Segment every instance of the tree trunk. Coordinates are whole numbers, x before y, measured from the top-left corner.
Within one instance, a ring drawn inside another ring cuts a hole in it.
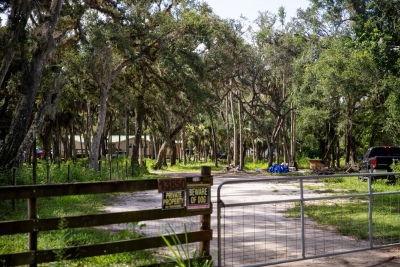
[[[278,163],[279,165],[280,159],[281,148],[280,141],[280,134],[278,134],[275,141],[276,145],[276,163]]]
[[[183,163],[185,167],[187,163],[186,147],[186,139],[185,130],[183,130],[182,133],[182,142],[183,158]]]
[[[91,113],[90,100],[87,100],[86,103],[87,107],[86,122],[87,120],[86,127],[86,133],[84,133],[85,150],[85,154],[87,150],[89,151],[91,151],[91,139],[93,126],[92,125],[92,119]],[[89,156],[90,154],[90,152],[86,155]]]
[[[186,119],[183,119],[180,124],[176,126],[176,127],[166,138],[163,142],[157,156],[156,169],[161,169],[166,159],[167,150],[170,144],[171,144],[171,140],[175,139],[176,137],[183,128],[186,122]]]
[[[139,154],[140,144],[143,132],[143,119],[144,111],[143,113],[144,107],[144,97],[143,95],[139,95],[136,99],[135,115],[135,132],[134,134],[135,138],[133,148],[131,164],[133,166],[137,166],[139,163]]]
[[[175,140],[172,140],[171,143],[171,149],[170,162],[170,166],[175,166],[176,164],[177,153],[176,150],[176,145]]]
[[[20,147],[24,140],[28,130],[31,124],[37,90],[40,82],[44,67],[49,58],[52,51],[54,50],[55,44],[53,37],[55,26],[58,21],[63,1],[61,0],[53,0],[51,7],[52,7],[51,14],[43,24],[38,27],[42,27],[40,41],[38,41],[37,48],[30,61],[27,68],[22,72],[21,83],[20,97],[17,105],[14,114],[5,143],[0,150],[0,167],[7,169],[11,168],[14,164],[18,166],[17,154]]]
[[[217,150],[217,142],[216,131],[213,119],[212,114],[210,114],[211,127],[212,135],[212,159],[215,163],[215,166],[218,167]]]
[[[1,62],[0,69],[0,86],[3,85],[4,80],[7,74],[14,57],[16,48],[19,47],[19,42],[26,42],[26,35],[25,28],[27,24],[30,15],[34,6],[30,1],[22,0],[18,1],[13,1],[11,4],[11,15],[7,25],[5,32],[9,32],[11,36],[7,36],[8,38],[6,46],[2,48],[4,57]]]
[[[75,138],[74,129],[72,125],[69,128],[69,132],[70,142],[69,140],[70,146],[69,150],[68,159],[69,159],[76,156],[75,143]]]
[[[230,137],[230,132],[229,115],[229,102],[230,104],[229,98],[229,94],[226,95],[225,103],[225,107],[226,129],[226,137],[227,155],[227,163],[229,164],[231,161],[232,156],[230,142],[231,142]]]
[[[107,102],[111,86],[114,80],[117,76],[122,70],[122,69],[131,64],[130,60],[125,60],[121,62],[113,70],[112,62],[113,54],[111,48],[107,46],[103,46],[97,51],[95,51],[99,54],[93,54],[92,60],[90,63],[90,72],[93,78],[97,85],[100,89],[100,101],[99,114],[97,120],[96,127],[96,131],[93,136],[92,143],[91,152],[89,158],[89,167],[94,170],[98,171],[98,164],[100,145],[101,137],[103,133],[104,129],[107,112]],[[102,66],[99,71],[98,65]],[[110,155],[111,151],[107,151]]]
[[[164,141],[161,146],[158,153],[157,158],[156,169],[161,169],[165,162],[168,148],[168,141]]]
[[[158,146],[156,136],[155,138],[154,134],[151,135],[152,147],[152,159],[156,159],[156,155],[158,155]]]
[[[339,168],[340,168],[340,143],[339,138],[336,142],[337,146],[336,144],[336,167]]]
[[[291,129],[290,148],[290,162],[293,162],[293,164],[296,160],[296,121],[296,112],[294,108],[293,109],[293,104],[292,102],[291,117]]]
[[[238,138],[237,127],[236,122],[234,109],[233,94],[232,92],[229,93],[230,97],[230,104],[232,120],[233,128],[233,162],[234,166],[237,166],[239,163],[238,156]]]
[[[98,161],[99,157],[99,152],[101,137],[103,133],[106,118],[107,106],[107,102],[109,90],[108,86],[103,88],[101,88],[100,105],[99,115],[97,121],[96,126],[97,124],[96,131],[93,137],[90,154],[89,157],[89,167],[97,172],[99,167]],[[112,151],[108,151],[109,155]]]
[[[125,132],[126,144],[125,149],[128,157],[131,156],[130,151],[130,147],[129,132],[129,111],[127,107],[125,110]]]
[[[239,131],[239,167],[242,171],[244,168],[244,151],[243,132],[243,108],[241,100],[240,102],[240,98],[239,96],[238,107],[238,113],[239,119],[238,117]]]
[[[268,165],[270,168],[273,164],[273,160],[274,154],[273,156],[274,151],[274,147],[273,145],[268,143]]]

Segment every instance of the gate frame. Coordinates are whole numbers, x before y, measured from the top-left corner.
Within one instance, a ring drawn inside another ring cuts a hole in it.
[[[400,194],[398,191],[384,192],[372,192],[372,177],[388,175],[400,175],[400,172],[392,172],[388,173],[367,173],[345,174],[301,176],[279,177],[257,179],[225,181],[218,186],[217,193],[217,223],[218,267],[222,266],[222,248],[221,242],[222,238],[221,223],[221,212],[222,208],[227,207],[244,206],[290,202],[300,202],[301,240],[301,257],[291,259],[272,262],[266,262],[258,264],[246,265],[248,267],[254,267],[293,262],[312,259],[345,254],[383,248],[391,247],[400,245],[400,242],[384,245],[374,245],[373,242],[372,200],[373,196],[396,194]],[[369,242],[369,247],[365,248],[341,251],[310,256],[306,256],[305,227],[304,205],[306,201],[345,198],[351,198],[354,197],[368,197]],[[283,181],[289,181],[291,180],[299,180],[300,191],[299,198],[294,198],[282,200],[254,202],[239,202],[231,204],[225,204],[221,198],[221,190],[223,186],[233,184],[239,184],[260,182]],[[311,198],[304,198],[304,193],[303,180],[327,178],[350,177],[359,177],[360,175],[368,177],[368,192],[361,194],[351,194],[336,196],[315,197]]]

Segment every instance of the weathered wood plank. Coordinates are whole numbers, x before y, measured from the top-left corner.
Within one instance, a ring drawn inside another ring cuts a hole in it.
[[[50,197],[61,196],[76,195],[97,194],[119,192],[131,192],[148,190],[157,189],[157,180],[153,179],[148,180],[115,181],[96,182],[64,184],[42,185],[11,186],[0,187],[0,200],[13,199],[22,199],[31,198]]]
[[[199,210],[189,210],[183,209],[169,210],[154,209],[150,210],[146,210],[100,214],[89,214],[85,215],[64,217],[65,222],[67,228],[77,228],[98,226],[123,223],[135,222],[171,218],[193,216],[211,214],[213,209]],[[60,218],[50,218],[46,219],[28,220],[8,221],[0,222],[0,236],[21,233],[26,233],[36,231],[41,231],[58,230],[59,228]]]
[[[150,238],[142,238],[138,239],[104,243],[99,244],[71,247],[63,249],[65,255],[69,255],[68,259],[76,259],[111,254],[148,249],[167,246],[161,237],[152,237]],[[34,253],[28,252],[0,255],[0,266],[15,266],[36,263],[43,263],[52,262],[57,260],[56,256],[59,251],[57,250],[39,250]],[[203,230],[201,231],[193,232],[185,234],[176,234],[177,238],[183,243],[185,243],[186,235],[189,243],[211,240],[212,238],[212,230]],[[170,236],[166,236],[171,243],[172,241]]]
[[[22,199],[48,197],[63,196],[74,195],[97,194],[119,192],[131,192],[149,190],[158,189],[158,183],[156,179],[149,179],[145,180],[115,181],[93,182],[65,184],[39,185],[10,186],[0,187],[0,200]],[[199,176],[202,182],[206,182],[212,184],[212,177],[204,176]],[[192,181],[193,177],[186,177],[188,182]]]

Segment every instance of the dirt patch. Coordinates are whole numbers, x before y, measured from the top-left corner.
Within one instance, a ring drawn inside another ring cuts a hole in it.
[[[280,264],[273,266],[304,267],[324,267],[328,266],[343,267],[391,267],[400,266],[400,251],[398,247],[393,247],[395,248],[390,248],[374,250],[370,250],[361,252],[357,252],[346,254],[321,258],[290,263]]]

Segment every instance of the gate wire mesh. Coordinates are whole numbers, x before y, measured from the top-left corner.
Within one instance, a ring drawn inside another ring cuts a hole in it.
[[[163,219],[152,221],[142,221],[125,224],[114,224],[101,227],[103,229],[117,233],[121,235],[122,231],[127,231],[131,234],[133,234],[138,237],[157,237],[161,235],[168,235],[179,234],[187,232],[199,231],[201,225],[200,223],[199,216],[190,216],[188,217]],[[171,244],[176,252],[179,250],[183,258],[192,258],[199,251],[199,247],[198,243],[192,243],[186,244],[183,241],[181,245],[173,243]],[[161,263],[171,261],[166,257],[170,256],[174,256],[172,251],[166,246],[152,249],[148,249],[153,255],[156,260]]]
[[[119,233],[126,231],[136,236],[155,237],[162,235],[179,234],[187,232],[192,232],[197,231],[201,228],[200,216],[187,216],[189,217],[172,218],[156,220],[141,221],[121,224],[113,224],[100,227],[100,228],[117,233]],[[112,198],[112,205],[105,208],[106,211],[111,212],[123,212],[147,209],[162,209],[161,197],[157,190],[149,190],[123,194]],[[155,257],[160,261],[164,261],[166,259],[162,256],[171,255],[171,251],[166,247],[155,248],[150,250],[155,253]],[[189,244],[184,244],[185,249],[187,247],[191,257],[194,253],[194,251],[198,251],[198,243],[191,243]]]
[[[227,182],[220,185],[218,195],[219,205],[218,210],[219,216],[218,243],[219,241],[218,266],[240,266],[247,265],[262,266],[332,255],[383,247],[399,244],[400,240],[400,192],[370,193],[352,194],[346,191],[335,191],[327,192],[316,190],[321,183],[320,177],[300,178],[291,178],[262,179],[238,182]],[[236,186],[239,194],[230,195],[219,192],[222,186]],[[245,183],[252,183],[252,187],[258,190],[246,190]],[[245,201],[238,202],[239,196],[244,196]],[[385,224],[375,224],[379,221],[385,221]]]

